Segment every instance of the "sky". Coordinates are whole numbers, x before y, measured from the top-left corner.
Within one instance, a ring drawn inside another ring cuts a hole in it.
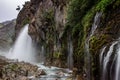
[[[0,0],[0,22],[5,22],[3,21],[11,20],[16,18],[19,12],[19,11],[16,10],[16,9],[19,4],[21,8],[22,6],[25,2],[26,1],[31,1],[29,0]]]

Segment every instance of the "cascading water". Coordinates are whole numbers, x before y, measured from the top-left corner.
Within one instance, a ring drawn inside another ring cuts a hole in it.
[[[90,39],[94,34],[94,33],[96,30],[99,24],[100,20],[100,18],[102,14],[101,12],[97,12],[94,18],[94,22],[92,26],[90,36],[86,39],[85,44],[85,53],[86,53],[85,57],[85,61],[86,65],[85,64],[86,68],[85,71],[87,76],[86,79],[87,80],[91,80],[91,76],[90,78],[91,74],[91,62],[90,55],[91,57],[89,50],[89,43]]]
[[[16,41],[14,46],[13,46],[9,52],[9,54],[5,57],[12,59],[18,59],[19,61],[23,61],[33,63],[31,62],[36,62],[36,60],[35,55],[36,57],[35,48],[33,46],[32,40],[30,36],[28,34],[28,25],[26,25],[21,31]]]
[[[120,80],[120,43],[119,43],[117,53],[117,57],[116,66],[115,69],[116,67],[115,74],[115,80]]]
[[[105,54],[107,54],[103,59],[103,63],[102,76],[101,80],[106,80],[107,78],[106,77],[107,71],[108,73],[107,69],[107,65],[113,52],[115,46],[118,42],[117,41],[113,43],[112,44],[109,49],[107,53]],[[102,55],[101,57],[103,57]],[[101,52],[101,54],[102,54],[102,53]]]
[[[102,48],[100,55],[100,65],[102,65],[103,55],[105,51],[106,47],[106,46]]]
[[[100,22],[100,18],[102,14],[101,12],[97,12],[94,18],[94,22],[92,26],[90,37],[93,36],[94,33],[98,26]]]
[[[68,68],[71,69],[73,68],[73,47],[71,37],[70,35],[68,38],[68,59],[67,57]]]
[[[40,62],[44,63],[45,59],[45,49],[44,45],[41,46],[40,55]],[[38,57],[39,57],[39,56],[38,55]]]

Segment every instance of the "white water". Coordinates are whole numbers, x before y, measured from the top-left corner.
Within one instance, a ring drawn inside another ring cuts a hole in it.
[[[106,48],[106,46],[102,48],[100,55],[100,65],[102,65],[103,56]]]
[[[115,76],[115,80],[120,80],[120,44],[118,45],[117,56],[116,66],[116,70],[115,73],[116,71]]]
[[[104,59],[103,66],[104,64],[103,69],[104,72],[106,69],[107,64],[109,61],[110,57],[112,54],[114,47],[118,42],[114,42],[110,47],[108,52],[107,53],[107,54]]]
[[[10,50],[8,55],[5,57],[12,59],[18,59],[19,61],[23,61],[33,63],[31,62],[36,62],[35,54],[36,56],[35,50],[33,46],[32,40],[30,36],[28,34],[28,25],[26,25],[21,31],[14,45]]]
[[[107,53],[105,54],[108,54],[104,57],[103,64],[103,68],[102,75],[102,79],[100,80],[107,80],[105,78],[107,70],[107,65],[113,52],[114,48],[114,47],[118,42],[117,41],[113,43],[112,44],[109,49]]]
[[[69,35],[68,42],[68,57],[67,58],[68,68],[71,69],[73,68],[73,46],[72,41],[70,36]]]
[[[99,24],[100,20],[100,18],[102,14],[101,12],[97,12],[94,18],[94,22],[92,26],[91,32],[88,38],[86,39],[85,44],[85,53],[86,53],[85,57],[85,61],[86,65],[85,64],[86,68],[86,71],[85,71],[87,75],[86,80],[91,80],[91,76],[90,78],[91,74],[91,60],[90,56],[91,58],[89,47],[89,43],[90,39],[94,34]]]
[[[94,35],[94,33],[98,26],[100,22],[100,18],[102,14],[101,12],[97,12],[94,18],[94,22],[92,26],[90,37]]]
[[[35,76],[28,77],[31,79],[36,80],[75,80],[75,76],[74,78],[71,73],[72,73],[72,71],[68,69],[60,68],[52,66],[50,67],[44,66],[43,64],[39,63],[35,64],[38,66],[40,70],[41,70],[41,69],[45,71],[46,75],[42,75],[38,78],[35,78]]]
[[[45,62],[45,49],[44,45],[41,46],[40,57],[40,62],[43,63]]]

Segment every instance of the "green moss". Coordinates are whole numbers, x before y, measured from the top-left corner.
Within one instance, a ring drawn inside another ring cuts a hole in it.
[[[120,0],[116,0],[114,4],[113,5],[113,9],[115,9],[119,7],[120,5]]]
[[[99,37],[93,36],[90,38],[90,50],[93,54],[97,54],[99,50],[102,46],[108,42],[107,40],[109,36],[110,35],[106,35],[104,34]]]
[[[46,23],[47,22],[50,24],[48,25],[53,25],[55,23],[54,18],[54,11],[55,10],[51,9],[47,11],[44,11],[43,13],[43,17]]]
[[[102,0],[97,4],[96,9],[98,11],[102,11],[103,13],[106,9],[106,7],[112,3],[113,3],[114,0],[110,1],[112,0]]]
[[[78,66],[80,67],[82,66],[79,66],[84,64],[85,48],[85,42],[90,33],[91,28],[93,23],[95,14],[98,12],[102,12],[101,20],[105,20],[107,16],[106,16],[109,11],[109,7],[111,10],[111,6],[112,8],[116,8],[120,5],[120,1],[118,0],[111,0],[113,1],[109,0],[70,0],[69,6],[68,8],[67,21],[66,26],[64,30],[64,36],[65,34],[67,38],[68,35],[72,35],[73,40],[74,52],[74,59]],[[92,53],[93,61],[97,60],[96,59],[96,56],[98,56],[99,51],[103,45],[104,45],[109,42],[107,40],[109,37],[110,36],[106,34],[102,34],[102,32],[99,36],[95,34],[95,35],[90,38],[90,53]],[[98,68],[96,68],[96,63],[93,63],[93,71]],[[101,21],[102,22],[99,26],[103,28],[104,25],[105,27],[105,23]],[[110,27],[107,27],[105,31],[111,30]]]
[[[29,18],[25,18],[23,21],[22,26],[23,26],[29,23],[30,21],[30,19]]]
[[[9,67],[6,67],[12,70],[18,70],[19,66],[16,64],[11,64],[7,65]]]
[[[59,58],[61,57],[59,56],[63,55],[59,52],[54,52],[53,55],[53,57],[58,59]]]

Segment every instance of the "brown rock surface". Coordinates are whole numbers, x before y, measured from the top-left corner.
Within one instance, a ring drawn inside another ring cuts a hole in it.
[[[29,63],[21,62],[9,62],[9,59],[5,59],[7,58],[1,56],[0,59],[0,80],[28,80],[30,79],[27,77],[31,76],[35,76],[34,75],[39,77],[41,75],[45,75],[46,73],[42,70],[39,69],[38,71],[38,67]]]

